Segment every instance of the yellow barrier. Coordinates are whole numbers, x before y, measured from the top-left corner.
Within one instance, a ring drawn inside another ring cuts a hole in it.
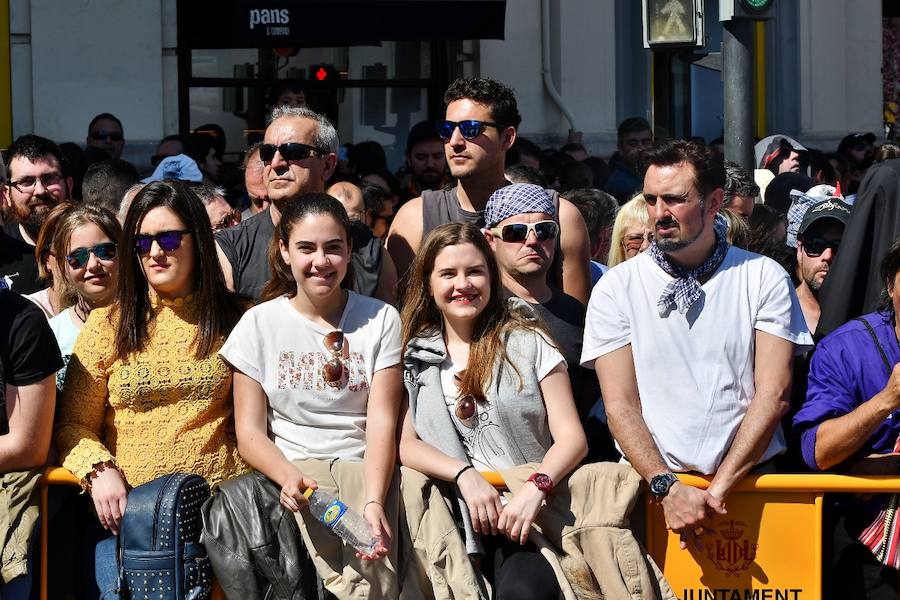
[[[728,514],[715,517],[713,530],[701,536],[699,546],[682,550],[679,545],[679,536],[666,529],[662,507],[647,497],[647,549],[662,570],[680,600],[704,600],[708,598],[751,598],[759,600],[818,600],[822,595],[823,543],[822,514],[824,492],[891,492],[900,490],[900,478],[888,476],[856,476],[821,474],[771,474],[748,477],[735,488],[727,499]],[[710,478],[679,474],[682,483],[705,489]]]
[[[79,486],[79,480],[75,475],[66,469],[59,467],[46,467],[39,483],[40,497],[40,562],[41,568],[40,575],[40,600],[48,600],[48,536],[49,525],[47,517],[48,507],[49,485],[66,485]],[[218,583],[213,581],[212,600],[224,600],[224,594]]]
[[[822,592],[822,517],[823,495],[830,492],[853,493],[900,492],[900,477],[817,474],[769,474],[749,477],[737,485],[727,500],[728,514],[714,519],[714,531],[703,534],[701,548],[680,549],[678,536],[666,529],[661,507],[646,496],[647,519],[646,542],[648,551],[660,567],[680,600],[732,599],[777,600],[819,600]],[[78,485],[78,479],[66,469],[51,467],[45,470],[40,486],[41,510],[41,600],[47,599],[47,498],[49,485]],[[678,475],[684,484],[704,489],[709,485],[709,478],[690,475]],[[505,483],[499,473],[482,473],[492,485],[503,489]],[[224,596],[220,587],[214,584],[213,600],[222,600]]]

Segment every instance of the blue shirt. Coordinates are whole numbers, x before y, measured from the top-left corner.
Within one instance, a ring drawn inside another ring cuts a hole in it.
[[[818,427],[823,422],[849,413],[877,394],[885,387],[890,375],[870,334],[863,324],[855,320],[851,320],[824,338],[818,345],[812,357],[809,374],[806,401],[794,417],[793,426],[800,439],[803,459],[810,468],[820,470],[815,460],[815,446]],[[893,452],[900,430],[900,410],[896,410],[881,423],[857,453],[855,457]],[[892,322],[887,313],[876,312],[862,316],[873,328],[891,367],[900,361],[900,349]]]

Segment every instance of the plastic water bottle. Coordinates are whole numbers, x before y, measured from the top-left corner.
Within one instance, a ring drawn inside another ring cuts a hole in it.
[[[343,539],[345,543],[366,554],[371,554],[380,540],[377,536],[372,536],[368,523],[357,513],[349,509],[347,505],[334,496],[323,491],[308,488],[304,494],[308,501],[309,509],[312,515],[336,535]]]

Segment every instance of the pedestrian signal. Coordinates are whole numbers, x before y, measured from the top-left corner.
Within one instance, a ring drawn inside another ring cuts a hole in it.
[[[310,79],[321,82],[328,82],[337,81],[339,78],[337,69],[332,65],[323,65],[314,65],[310,66]]]
[[[704,0],[643,0],[643,22],[644,48],[651,48],[662,47],[667,48],[690,47],[701,47],[705,46],[704,23]]]

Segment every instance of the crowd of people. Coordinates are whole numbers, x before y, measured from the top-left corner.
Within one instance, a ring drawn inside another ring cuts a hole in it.
[[[900,386],[900,278],[900,150],[865,134],[849,134],[830,155],[779,134],[759,141],[753,171],[724,160],[720,141],[656,139],[647,120],[629,117],[619,127],[616,153],[607,161],[590,155],[575,135],[560,149],[542,149],[517,134],[522,121],[513,91],[495,79],[458,79],[445,91],[446,118],[417,124],[409,131],[404,169],[393,174],[377,142],[341,145],[334,125],[295,94],[275,101],[264,136],[241,155],[242,186],[223,186],[224,131],[213,123],[160,141],[145,179],[122,158],[123,123],[107,112],[90,121],[86,150],[33,135],[20,136],[6,151],[0,236],[0,466],[4,507],[1,596],[26,599],[33,582],[37,484],[43,465],[60,464],[80,479],[86,495],[59,498],[48,517],[85,559],[84,597],[116,598],[119,570],[116,540],[132,489],[170,472],[198,473],[218,490],[205,508],[218,526],[203,533],[217,577],[229,597],[268,597],[266,590],[299,585],[295,568],[259,580],[246,511],[281,510],[294,514],[321,585],[338,598],[395,597],[431,587],[449,597],[558,598],[562,594],[673,598],[649,556],[632,570],[609,558],[608,523],[625,519],[642,485],[662,507],[668,528],[680,535],[682,548],[704,543],[737,483],[750,473],[817,471],[898,473]],[[828,572],[834,598],[897,597],[897,548],[884,542],[897,499],[839,497],[829,507]],[[330,490],[363,516],[377,542],[370,552],[347,552],[321,536],[304,508],[307,488]],[[586,526],[576,542],[546,550],[567,520]],[[682,484],[680,471],[711,476],[708,490]],[[622,526],[616,534],[638,548],[641,535]],[[501,472],[508,494],[490,483]]]

